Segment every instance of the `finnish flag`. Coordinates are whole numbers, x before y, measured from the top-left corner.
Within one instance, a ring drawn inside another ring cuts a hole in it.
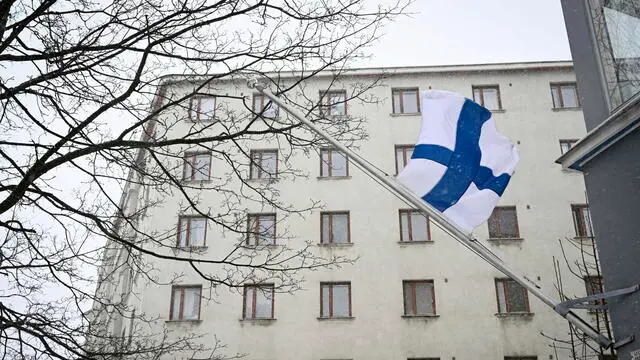
[[[438,210],[465,231],[469,232],[489,218],[500,197],[505,190],[519,160],[518,151],[508,138],[498,133],[493,117],[489,110],[457,93],[444,91],[429,90],[421,93],[422,124],[418,140],[410,160],[397,177],[398,181]]]

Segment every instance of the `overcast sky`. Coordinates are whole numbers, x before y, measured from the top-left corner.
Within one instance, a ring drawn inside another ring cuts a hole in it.
[[[560,0],[416,0],[408,11],[414,14],[409,17],[403,17],[384,28],[385,36],[371,49],[375,57],[362,66],[396,66],[531,61],[570,60],[571,56],[565,28]]]

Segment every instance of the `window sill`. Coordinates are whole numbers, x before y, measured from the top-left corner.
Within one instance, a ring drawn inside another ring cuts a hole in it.
[[[245,323],[257,325],[269,325],[275,323],[277,319],[275,318],[254,318],[252,319],[239,319],[240,323]]]
[[[509,313],[495,313],[495,316],[500,318],[504,318],[523,317],[531,317],[535,314],[534,313],[528,312],[513,312]]]
[[[571,174],[584,174],[581,171],[569,168],[565,169],[564,168],[560,170],[564,173]]]
[[[551,110],[555,112],[568,111],[582,111],[582,107],[566,107],[564,108],[552,108]]]
[[[317,179],[320,180],[341,180],[350,179],[353,177],[349,176],[328,176],[324,177],[322,176],[318,176]]]
[[[406,319],[427,319],[438,318],[441,316],[437,314],[433,314],[431,315],[402,315],[401,318]]]
[[[203,321],[200,319],[196,320],[166,320],[165,323],[178,324],[191,324],[196,325],[201,323]]]
[[[244,244],[240,246],[241,248],[250,250],[263,249],[278,248],[284,246],[281,244],[270,244],[252,245],[248,245]]]
[[[351,243],[318,243],[317,246],[322,247],[351,247],[355,244]]]
[[[350,321],[355,319],[355,317],[351,316],[347,317],[317,317],[317,320],[322,321]]]
[[[490,112],[493,113],[504,113],[507,111],[504,109],[495,109],[491,110],[490,108]]]
[[[397,243],[401,245],[411,245],[428,244],[432,244],[435,242],[432,240],[424,240],[422,241],[398,241]]]
[[[271,183],[278,182],[279,180],[278,176],[273,178],[250,178],[246,179],[247,182],[262,183]]]
[[[390,116],[393,117],[409,117],[420,116],[421,114],[421,112],[418,112],[414,113],[390,113]]]
[[[574,240],[583,242],[594,241],[594,237],[592,236],[576,236],[572,238],[574,239]]]
[[[197,246],[177,247],[173,247],[173,249],[177,251],[190,252],[203,252],[207,250],[208,250],[208,246],[204,245],[205,246]]]
[[[204,180],[183,180],[185,179],[181,180],[181,183],[187,185],[202,184],[206,184],[214,182],[210,179]]]
[[[510,238],[488,238],[487,241],[491,243],[515,243],[523,241],[525,239],[518,237],[512,237],[514,238],[508,237]]]

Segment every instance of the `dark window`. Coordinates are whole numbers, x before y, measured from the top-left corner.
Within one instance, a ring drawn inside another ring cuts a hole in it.
[[[409,209],[404,209],[399,211],[400,220],[401,240],[403,242],[430,241],[430,232],[429,219],[421,211]]]
[[[278,154],[277,150],[252,150],[250,153],[251,158],[250,177],[252,179],[277,178],[277,164]]]
[[[575,108],[580,106],[577,88],[576,83],[566,83],[562,84],[550,84],[554,108]]]
[[[321,244],[339,244],[350,243],[350,223],[349,212],[321,212]]]
[[[193,121],[209,121],[214,120],[216,103],[216,98],[213,96],[195,96],[191,98],[189,109],[189,119]]]
[[[262,94],[257,93],[253,95],[253,110],[256,114],[260,114],[264,117],[269,118],[273,118],[277,117],[279,109],[278,105],[273,102]]]
[[[393,114],[414,114],[420,112],[419,97],[419,92],[418,88],[409,88],[405,89],[392,89],[392,96]]]
[[[248,214],[248,237],[246,243],[251,246],[264,245],[275,245],[276,227],[276,214]]]
[[[489,86],[472,86],[473,93],[473,97],[474,101],[483,106],[489,110],[502,110],[501,101],[499,87],[498,85],[491,85]]]
[[[320,174],[321,177],[345,177],[349,175],[349,171],[348,158],[345,154],[337,150],[331,149],[321,149],[320,152],[321,163]]]
[[[561,154],[564,154],[569,151],[578,140],[572,139],[564,139],[559,141],[560,144]]]
[[[516,210],[516,206],[495,207],[488,221],[489,238],[494,239],[499,239],[520,238]]]
[[[193,216],[183,216],[179,218],[178,247],[201,247],[205,245],[206,231],[206,218]]]
[[[209,180],[210,175],[211,155],[210,153],[185,153],[183,165],[183,180],[195,181],[200,180]]]
[[[346,97],[346,90],[332,90],[320,93],[321,97],[320,110],[322,115],[327,116],[339,116],[347,114]]]
[[[415,146],[411,145],[395,145],[395,156],[396,174],[399,174],[408,163],[413,153]]]
[[[244,285],[243,318],[246,319],[274,319],[274,284],[262,284],[260,285]]]
[[[498,309],[499,313],[529,312],[529,303],[526,289],[512,279],[504,278],[504,279],[495,279],[498,304]]]
[[[409,281],[405,280],[403,283],[404,305],[404,314],[408,316],[435,315],[435,300],[433,280],[413,280]]]
[[[590,211],[588,205],[584,204],[575,204],[571,206],[574,223],[574,226],[576,237],[593,237],[591,220],[590,215]]]
[[[584,279],[586,294],[589,295],[594,295],[599,294],[603,292],[602,281],[602,276],[585,276]],[[597,300],[590,303],[595,304],[605,304],[605,299]]]
[[[170,320],[198,320],[200,316],[201,294],[201,285],[195,286],[173,286],[172,288],[170,314]]]
[[[348,317],[352,316],[351,303],[351,286],[349,282],[337,282],[333,283],[320,283],[321,297],[320,316],[326,318],[333,318]]]

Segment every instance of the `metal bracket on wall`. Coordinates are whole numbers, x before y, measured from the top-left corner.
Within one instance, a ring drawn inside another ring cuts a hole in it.
[[[601,310],[607,310],[608,306],[605,304],[593,304],[594,301],[606,299],[630,294],[640,290],[640,284],[637,284],[630,287],[592,295],[575,299],[567,300],[556,305],[556,310],[561,313],[569,313],[571,308],[578,309]]]

